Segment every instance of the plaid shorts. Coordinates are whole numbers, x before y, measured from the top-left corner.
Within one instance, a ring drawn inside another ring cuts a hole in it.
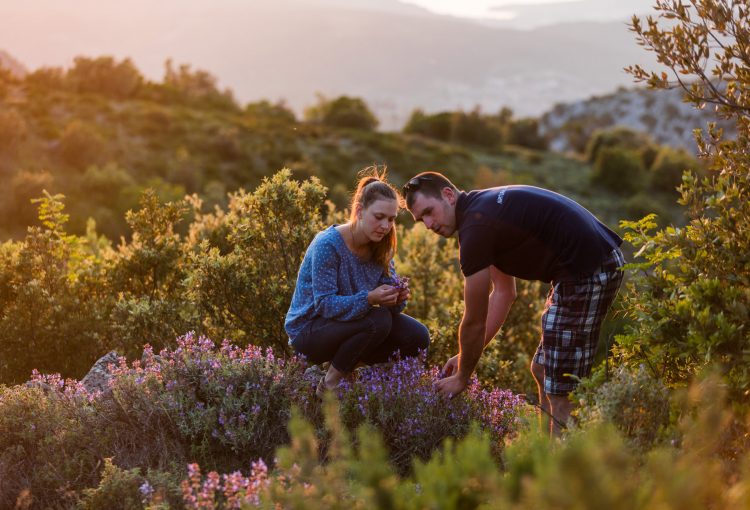
[[[544,392],[554,395],[565,395],[574,389],[578,383],[571,375],[581,378],[589,375],[593,364],[602,323],[620,287],[623,277],[622,267],[625,261],[620,249],[615,249],[592,275],[578,279],[553,282],[542,317],[542,338],[533,360],[545,368]]]

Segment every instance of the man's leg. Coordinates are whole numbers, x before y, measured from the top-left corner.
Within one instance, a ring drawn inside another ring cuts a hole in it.
[[[537,362],[538,356],[543,356],[543,354],[537,354],[531,364],[531,372],[537,384],[538,388],[539,402],[543,412],[539,413],[540,421],[540,427],[544,430],[548,431],[552,437],[559,437],[561,430],[561,424],[566,424],[569,418],[574,405],[568,398],[568,395],[556,395],[546,393],[544,379],[545,373],[545,369],[542,364]]]
[[[545,371],[544,386],[554,419],[551,428],[552,436],[559,436],[561,429],[566,425],[574,406],[567,396],[576,388],[578,380],[590,375],[596,351],[601,325],[616,295],[622,280],[623,274],[618,268],[622,265],[622,254],[616,249],[612,254],[593,275],[573,281],[554,284],[547,303],[547,307],[542,318],[543,338],[542,358]]]
[[[539,419],[539,425],[541,429],[549,431],[551,426],[549,416],[551,415],[550,402],[544,389],[544,366],[536,361],[537,357],[536,354],[532,361],[530,369],[538,388],[538,396],[539,402],[542,412],[538,413]]]
[[[560,437],[562,426],[566,425],[574,406],[573,402],[569,400],[568,395],[556,395],[548,394],[547,396],[549,400],[551,409],[551,414],[554,418],[551,422],[551,428],[550,428],[552,437]]]

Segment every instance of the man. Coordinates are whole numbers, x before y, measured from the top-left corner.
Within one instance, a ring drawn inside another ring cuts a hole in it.
[[[516,185],[465,192],[459,191],[443,174],[424,172],[409,180],[403,188],[407,206],[416,221],[422,221],[428,229],[446,238],[458,232],[460,265],[464,278],[464,313],[459,329],[459,354],[448,361],[442,370],[446,376],[437,383],[438,392],[451,397],[464,390],[486,344],[493,339],[505,320],[516,295],[515,278],[551,282],[551,288],[542,319],[542,339],[530,367],[537,384],[541,407],[554,418],[550,423],[551,433],[559,435],[560,425],[567,422],[573,407],[567,396],[577,385],[576,379],[590,374],[602,322],[618,291],[623,275],[621,270],[624,260],[619,247],[623,241],[581,205],[557,193],[532,186]]]

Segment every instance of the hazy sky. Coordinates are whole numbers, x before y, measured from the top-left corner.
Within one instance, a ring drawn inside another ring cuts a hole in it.
[[[439,14],[444,14],[461,17],[482,18],[493,18],[506,19],[512,16],[512,11],[508,10],[496,9],[513,5],[523,5],[546,4],[572,2],[577,0],[401,0],[407,3],[417,5]]]

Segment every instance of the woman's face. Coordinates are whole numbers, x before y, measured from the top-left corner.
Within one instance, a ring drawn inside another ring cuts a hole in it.
[[[394,226],[396,216],[398,212],[398,204],[395,199],[379,198],[368,206],[360,211],[359,218],[359,228],[367,237],[371,242],[379,242],[387,235]]]

